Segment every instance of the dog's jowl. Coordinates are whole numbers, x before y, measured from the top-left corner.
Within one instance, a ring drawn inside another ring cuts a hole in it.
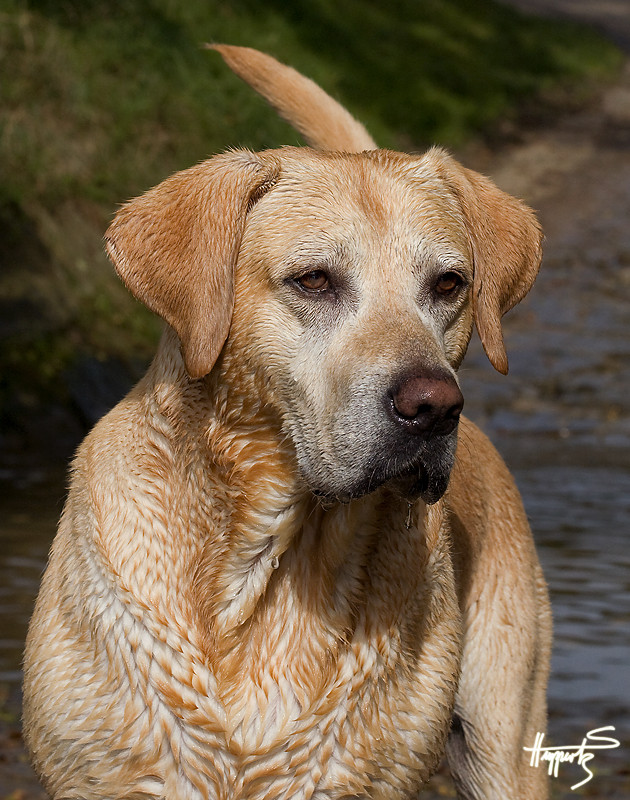
[[[474,325],[493,366],[507,372],[500,319],[532,286],[540,261],[540,232],[532,211],[438,149],[417,157],[378,149],[362,126],[312,82],[256,50],[217,46],[228,65],[270,101],[313,145],[261,152],[231,151],[177,174],[119,210],[106,236],[108,253],[127,288],[167,323],[158,352],[144,379],[93,430],[77,452],[67,501],[29,631],[25,665],[25,733],[35,766],[51,798],[138,798],[252,800],[287,798],[398,798],[414,796],[446,755],[461,798],[541,800],[547,795],[543,771],[531,768],[523,746],[545,728],[550,619],[546,590],[519,496],[508,471],[486,438],[465,417],[457,373]]]

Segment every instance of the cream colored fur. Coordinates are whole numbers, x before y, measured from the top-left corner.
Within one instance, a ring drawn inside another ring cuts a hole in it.
[[[522,748],[545,728],[545,696],[551,629],[546,590],[517,490],[500,458],[474,424],[462,418],[450,484],[444,496],[429,506],[402,480],[383,400],[404,370],[439,370],[453,382],[475,321],[488,356],[499,370],[507,370],[499,319],[532,285],[540,259],[540,233],[531,211],[437,149],[420,158],[377,150],[362,126],[311,82],[262,53],[224,46],[217,48],[231,67],[256,88],[321,151],[306,148],[224,154],[176,175],[120,210],[107,235],[109,254],[128,288],[169,323],[155,359],[143,381],[87,436],[74,461],[71,486],[29,631],[25,664],[25,734],[36,768],[52,798],[141,798],[249,800],[288,798],[412,797],[435,770],[445,750],[461,797],[536,800],[546,797],[545,771],[531,768]],[[418,470],[445,470],[455,433],[435,443],[430,437]],[[445,269],[460,276],[462,285],[445,300],[434,289]],[[324,273],[334,289],[318,295],[301,285]]]

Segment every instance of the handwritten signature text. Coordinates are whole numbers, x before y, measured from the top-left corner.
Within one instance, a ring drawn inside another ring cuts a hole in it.
[[[590,730],[585,736],[579,746],[542,747],[545,733],[537,733],[533,747],[523,747],[525,751],[531,752],[530,765],[536,767],[542,762],[548,762],[548,774],[557,777],[560,763],[568,762],[575,763],[583,768],[587,775],[582,781],[570,787],[574,791],[592,779],[593,774],[587,765],[594,757],[594,750],[619,748],[620,743],[617,739],[599,734],[615,730],[613,725]]]

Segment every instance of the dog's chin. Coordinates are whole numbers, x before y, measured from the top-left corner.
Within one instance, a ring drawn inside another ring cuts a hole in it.
[[[406,473],[393,478],[388,481],[388,485],[405,500],[410,501],[421,499],[427,504],[434,504],[443,496],[449,483],[450,469],[446,471],[427,471],[422,465],[411,469]]]
[[[409,501],[421,499],[428,504],[434,504],[442,497],[447,488],[453,463],[454,448],[448,447],[439,453],[439,457],[427,458],[395,468],[374,468],[369,470],[369,477],[360,479],[351,484],[329,485],[324,481],[311,482],[311,491],[325,501],[346,503],[369,494],[385,484],[403,499]]]
[[[434,438],[424,442],[411,460],[392,475],[388,481],[388,485],[405,500],[410,501],[421,499],[428,504],[433,504],[440,500],[447,488],[454,463],[457,444],[457,428],[448,435]]]

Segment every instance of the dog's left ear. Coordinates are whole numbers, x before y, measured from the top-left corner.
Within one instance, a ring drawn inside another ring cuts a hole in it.
[[[497,188],[491,180],[460,165],[446,153],[433,151],[433,155],[441,164],[443,178],[458,197],[468,230],[474,262],[473,299],[474,320],[485,352],[495,369],[504,374],[508,372],[508,361],[501,328],[501,317],[522,299],[532,287],[539,269],[542,256],[542,231],[532,210],[520,201]]]
[[[218,156],[173,176],[123,207],[116,215],[106,234],[107,251],[120,277],[133,294],[174,328],[180,340],[186,368],[191,377],[198,378],[210,372],[228,335],[234,304],[234,270],[248,209],[274,182],[279,172],[279,161],[270,154],[261,155],[239,151]]]

